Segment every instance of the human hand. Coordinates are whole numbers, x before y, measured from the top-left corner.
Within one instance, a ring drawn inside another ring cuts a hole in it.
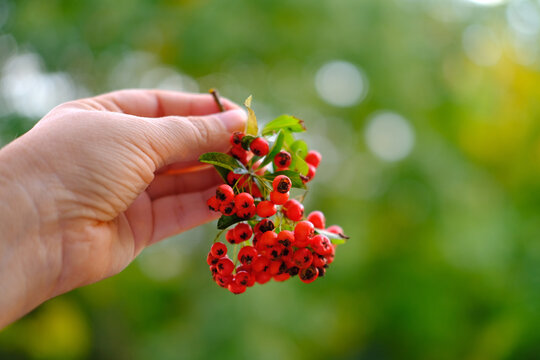
[[[63,104],[52,110],[30,131],[0,151],[0,213],[10,215],[0,218],[0,310],[0,328],[49,298],[86,284],[92,283],[117,273],[127,266],[143,248],[164,238],[215,219],[215,215],[208,210],[205,203],[221,180],[214,169],[200,166],[197,160],[200,154],[210,151],[227,151],[230,133],[243,130],[246,117],[245,112],[232,102],[223,100],[226,112],[221,113],[211,96],[152,90],[125,90]]]

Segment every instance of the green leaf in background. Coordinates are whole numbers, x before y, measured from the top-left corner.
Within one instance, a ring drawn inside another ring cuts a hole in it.
[[[246,129],[245,133],[246,135],[250,135],[257,136],[258,132],[258,128],[257,121],[254,111],[251,108],[252,97],[251,95],[245,100],[244,104],[246,107],[248,111],[248,119],[246,125]]]
[[[228,183],[227,178],[227,176],[230,171],[222,167],[215,165],[214,166],[214,167],[221,177],[223,179],[224,183]]]
[[[229,216],[222,215],[219,219],[218,222],[217,227],[220,231],[226,229],[232,225],[238,223],[242,221],[244,221],[245,220],[235,215]]]
[[[267,135],[278,131],[282,129],[286,129],[292,132],[302,132],[306,130],[304,125],[304,121],[293,116],[289,115],[282,115],[266,124],[262,131],[262,135]]]
[[[337,234],[321,229],[315,229],[316,232],[329,238],[333,244],[339,245],[340,244],[344,244],[349,238],[349,237],[343,234]]]
[[[285,137],[283,131],[279,131],[278,135],[270,151],[266,156],[264,160],[259,167],[263,167],[273,161],[274,158],[276,154],[280,152],[283,146]]]
[[[209,152],[204,154],[199,157],[199,161],[204,163],[208,163],[217,166],[233,171],[236,169],[246,169],[241,163],[231,156],[227,154],[216,152]]]
[[[305,158],[308,152],[308,147],[305,141],[303,140],[295,140],[290,146],[290,150],[295,154],[303,159]]]
[[[280,175],[285,175],[290,178],[292,183],[292,187],[304,189],[306,189],[306,187],[302,180],[297,172],[290,170],[282,170],[284,171],[279,171],[272,173],[264,175],[264,178],[271,180]]]
[[[292,152],[291,154],[292,158],[290,168],[297,170],[299,173],[305,176],[309,172],[309,168],[307,164],[304,159],[300,156],[299,157],[296,153]]]

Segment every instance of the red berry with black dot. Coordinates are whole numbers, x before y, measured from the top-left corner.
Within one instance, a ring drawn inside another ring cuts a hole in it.
[[[229,283],[227,287],[231,293],[232,292],[234,294],[240,294],[246,291],[246,286],[242,285],[240,285],[236,282],[234,281],[234,277],[233,280]]]
[[[248,220],[255,216],[256,212],[256,207],[253,203],[250,207],[246,208],[237,209],[236,215],[240,218],[244,220]]]
[[[250,145],[250,149],[255,155],[260,157],[263,156],[267,155],[269,151],[269,145],[267,141],[262,137],[257,137],[252,141]]]
[[[272,183],[273,191],[275,191],[281,193],[288,193],[290,190],[292,186],[292,182],[288,176],[284,175],[277,175],[279,176],[275,177]]]
[[[260,245],[266,247],[271,247],[276,245],[277,243],[277,239],[278,235],[273,231],[267,231],[262,234],[260,238]]]
[[[315,228],[320,229],[325,229],[325,218],[324,214],[320,211],[313,211],[308,215],[307,220],[311,222],[314,226]]]
[[[304,269],[310,266],[313,260],[313,256],[310,250],[306,248],[301,248],[296,250],[293,254],[292,260],[297,267],[301,269]]]
[[[226,233],[225,237],[228,243],[229,242],[231,244],[236,244],[236,239],[234,231],[234,227],[233,229],[229,229]]]
[[[241,147],[242,139],[245,135],[244,133],[238,132],[234,132],[231,136],[230,141],[231,145],[235,146],[236,147]]]
[[[263,256],[258,256],[253,262],[252,267],[253,271],[258,272],[262,272],[266,271],[269,265],[270,261],[269,259]]]
[[[238,258],[243,265],[251,265],[254,261],[257,258],[258,254],[257,250],[252,246],[245,246],[241,248],[238,254]]]
[[[277,210],[274,204],[270,201],[265,200],[258,203],[257,208],[257,215],[264,218],[270,217],[274,215],[277,211]]]
[[[306,178],[302,178],[302,180],[305,184],[306,183],[312,180],[314,177],[316,173],[316,167],[311,164],[308,164],[308,172],[305,177]]]
[[[235,277],[234,276],[234,280],[238,285],[247,286],[250,282],[250,274],[246,271],[237,271]]]
[[[216,212],[220,210],[221,203],[220,199],[219,201],[216,196],[214,196],[207,200],[207,202],[208,208],[212,211],[216,211]]]
[[[286,217],[291,220],[296,221],[300,221],[302,218],[304,212],[304,208],[302,204],[296,200],[294,199],[290,199],[282,206],[282,210]]]
[[[235,206],[237,210],[246,209],[253,205],[254,205],[254,200],[251,194],[250,194],[246,192],[242,192],[242,193],[236,195],[234,199]]]
[[[207,256],[207,264],[211,266],[214,265],[216,265],[220,258],[218,257],[213,256],[211,252],[209,252]]]
[[[219,201],[224,202],[230,202],[234,200],[235,195],[233,190],[232,187],[226,184],[221,184],[216,190],[216,197]]]
[[[336,225],[332,225],[326,229],[327,231],[335,234],[342,235],[344,234],[343,230],[340,226]]]
[[[230,258],[226,257],[222,257],[216,264],[219,274],[223,276],[228,275],[232,273],[235,267],[234,264]]]
[[[275,166],[278,171],[286,169],[290,166],[291,162],[291,155],[286,151],[280,151],[280,152],[276,154],[273,160]]]
[[[287,280],[292,276],[289,273],[285,272],[273,276],[273,278],[275,281],[282,282]]]
[[[244,165],[247,165],[250,157],[249,152],[245,150],[241,147],[232,147],[230,151],[230,154]]]
[[[283,205],[289,198],[289,192],[285,193],[281,193],[274,191],[273,190],[270,194],[270,200],[273,204],[278,205]]]
[[[294,241],[294,233],[291,231],[287,230],[283,230],[278,234],[277,238],[277,242],[281,244],[286,247],[288,247],[292,245]]]
[[[236,243],[240,243],[246,241],[250,239],[253,233],[251,226],[245,223],[240,223],[235,226],[234,230],[234,236]]]
[[[296,224],[294,231],[294,235],[295,241],[294,239],[293,245],[299,247],[303,247],[308,246],[309,240],[313,237],[315,228],[311,222],[307,221],[301,221]]]
[[[210,252],[214,257],[220,258],[226,255],[227,253],[227,246],[224,244],[220,242],[217,242],[212,245]]]
[[[314,150],[312,150],[308,152],[305,158],[305,161],[309,164],[313,165],[316,169],[318,167],[322,158],[321,154],[318,152]]]
[[[273,231],[275,228],[275,226],[272,220],[265,218],[266,219],[262,219],[260,222],[256,224],[255,229],[254,227],[255,232],[259,232],[263,233],[269,231]]]
[[[218,285],[225,288],[232,282],[233,278],[234,277],[230,274],[226,275],[222,275],[218,273],[218,275],[216,275],[215,280]]]
[[[222,202],[220,207],[220,211],[223,215],[227,216],[231,216],[236,213],[236,210],[234,201],[229,201],[231,202]]]
[[[227,175],[227,182],[230,186],[234,186],[238,180],[239,180],[241,176],[240,174],[236,174],[232,171],[230,171]]]
[[[313,257],[312,265],[318,268],[320,267],[324,267],[327,264],[326,257],[322,255],[316,253]]]

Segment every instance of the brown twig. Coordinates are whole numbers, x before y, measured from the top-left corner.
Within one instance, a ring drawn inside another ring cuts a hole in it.
[[[219,108],[220,112],[224,112],[225,110],[225,109],[220,100],[218,91],[215,89],[213,88],[209,90],[210,94],[212,94],[213,97],[215,101]]]

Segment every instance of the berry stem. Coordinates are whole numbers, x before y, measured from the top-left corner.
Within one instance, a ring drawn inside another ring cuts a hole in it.
[[[219,97],[219,93],[216,89],[212,88],[209,91],[210,93],[213,97],[221,113],[225,111],[225,109],[221,102]]]
[[[215,243],[218,240],[225,230],[220,230],[222,231],[219,231],[215,238],[213,242]]]

